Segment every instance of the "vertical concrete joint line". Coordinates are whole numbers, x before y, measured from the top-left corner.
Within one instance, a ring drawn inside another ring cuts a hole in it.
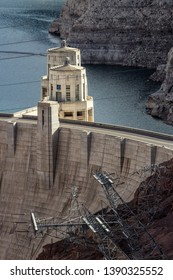
[[[7,136],[8,150],[9,156],[12,157],[15,155],[16,147],[16,143],[17,127],[17,123],[15,122],[8,122],[7,132]]]
[[[158,146],[153,146],[152,144],[151,149],[151,165],[156,163],[157,147]]]
[[[52,137],[53,153],[53,181],[54,183],[56,173],[56,169],[58,157],[58,149],[59,133],[60,133],[59,128],[53,133]]]
[[[90,156],[91,150],[91,144],[92,138],[92,134],[90,131],[87,135],[87,165],[89,165]]]
[[[121,163],[120,169],[121,174],[122,172],[124,163],[125,151],[126,139],[122,139],[120,142],[120,165]]]
[[[51,163],[54,164],[51,161],[53,160],[52,153],[53,153],[52,148],[52,124],[51,113],[51,109],[52,108],[48,107],[48,149],[49,165],[49,170],[48,172],[49,176],[48,174],[49,178],[49,188],[51,188],[52,184],[52,180],[50,180],[54,178],[51,178],[53,174],[52,175],[53,171],[52,169],[51,171]]]

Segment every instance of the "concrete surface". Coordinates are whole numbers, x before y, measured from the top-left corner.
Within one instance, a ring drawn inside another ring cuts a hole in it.
[[[150,175],[150,171],[144,173],[144,176],[139,176],[135,171],[142,169],[153,164],[157,164],[172,158],[173,156],[173,145],[171,139],[159,138],[137,134],[90,126],[79,126],[72,124],[59,123],[55,117],[57,108],[53,104],[40,104],[38,122],[33,119],[18,119],[11,115],[8,117],[0,116],[0,259],[35,259],[41,250],[43,245],[58,240],[54,237],[55,231],[49,232],[42,238],[35,238],[30,218],[31,210],[38,218],[56,217],[60,220],[68,214],[71,196],[71,188],[75,185],[78,189],[78,197],[79,203],[83,203],[93,212],[99,210],[108,203],[101,188],[91,175],[95,170],[101,170],[113,173],[115,178],[119,177],[122,184],[118,187],[125,200],[131,199],[134,192],[144,178]]]

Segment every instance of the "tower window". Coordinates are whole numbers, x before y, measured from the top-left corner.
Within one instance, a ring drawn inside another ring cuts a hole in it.
[[[61,90],[61,85],[58,84],[57,86],[57,90]]]
[[[56,101],[61,102],[62,102],[62,92],[56,92]]]
[[[79,101],[79,84],[75,85],[75,97],[76,101]]]
[[[47,96],[47,88],[43,87],[42,90],[42,96],[43,98]]]
[[[78,117],[83,116],[83,112],[82,111],[78,111],[77,114]]]
[[[70,94],[70,85],[66,85],[66,101],[71,101]]]
[[[64,117],[73,117],[73,112],[64,112]]]
[[[85,91],[85,83],[83,83],[83,98],[85,101],[86,97],[85,94],[86,96]]]

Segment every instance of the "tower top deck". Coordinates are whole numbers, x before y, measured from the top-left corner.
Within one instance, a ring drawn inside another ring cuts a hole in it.
[[[67,46],[66,41],[64,40],[62,40],[61,45],[60,47],[52,48],[48,49],[47,52],[49,53],[62,52],[66,51],[75,52],[80,52],[80,49]]]

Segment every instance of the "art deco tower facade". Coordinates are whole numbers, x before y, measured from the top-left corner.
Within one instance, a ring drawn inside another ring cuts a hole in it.
[[[93,98],[88,95],[88,88],[87,83],[86,68],[81,66],[81,58],[79,49],[67,47],[65,41],[62,41],[61,48],[48,49],[47,60],[48,58],[47,67],[47,76],[42,76],[41,89],[41,99],[46,100],[57,101],[59,104],[59,116],[60,118],[77,120],[94,121]]]

